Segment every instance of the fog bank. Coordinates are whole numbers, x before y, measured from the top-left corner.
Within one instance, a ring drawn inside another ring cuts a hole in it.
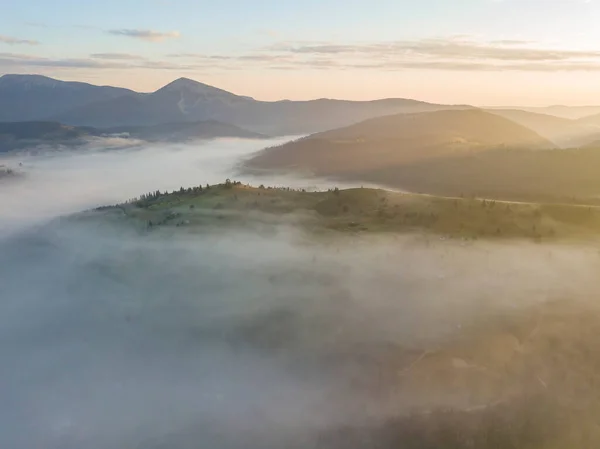
[[[110,204],[120,203],[144,193],[157,190],[171,190],[208,183],[212,184],[223,183],[226,177],[257,185],[261,184],[299,187],[312,189],[327,188],[342,184],[324,180],[270,174],[261,176],[239,173],[239,165],[245,158],[267,146],[279,144],[288,139],[257,140],[221,139],[190,144],[177,144],[135,145],[127,147],[117,147],[123,142],[113,142],[104,138],[80,149],[59,151],[48,149],[0,156],[0,164],[13,168],[24,175],[0,183],[0,204],[2,208],[0,219],[0,234],[19,229],[64,214],[76,213],[84,209]]]

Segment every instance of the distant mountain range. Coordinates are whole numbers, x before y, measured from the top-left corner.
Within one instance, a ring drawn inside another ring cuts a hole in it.
[[[465,110],[478,109],[468,105],[441,105],[406,99],[386,99],[370,101],[353,101],[322,99],[307,101],[292,101],[286,100],[271,102],[259,101],[185,78],[180,78],[152,93],[140,93],[126,89],[75,82],[68,82],[37,75],[5,75],[0,78],[0,122],[51,122],[73,127],[90,127],[96,129],[121,129],[135,137],[158,140],[164,139],[165,134],[171,133],[175,139],[209,136],[220,137],[217,126],[226,127],[230,125],[241,129],[222,129],[223,136],[238,135],[306,135],[345,127],[378,117],[399,114],[432,112],[444,110]],[[569,107],[565,106],[554,106],[546,108],[492,108],[486,110],[530,129],[559,147],[581,147],[600,140],[600,106]],[[185,123],[195,123],[195,128],[186,128]]]
[[[364,102],[323,99],[308,101],[287,101],[265,102],[238,95],[185,78],[181,78],[152,93],[139,93],[125,89],[74,82],[61,81],[37,75],[5,75],[0,78],[0,121],[53,121],[75,126],[88,126],[104,128],[123,126],[145,126],[181,122],[194,122],[212,120],[231,124],[259,133],[271,135],[298,135],[322,131],[348,125],[373,117],[406,112],[422,112],[446,109],[463,109],[471,106],[440,105],[405,99],[389,99]]]
[[[0,153],[34,147],[41,145],[73,147],[84,144],[95,138],[119,137],[128,138],[150,142],[181,142],[222,137],[247,138],[265,138],[263,135],[242,129],[236,126],[215,121],[169,123],[152,126],[120,127],[103,129],[91,127],[81,127],[66,125],[56,122],[31,121],[29,122],[0,122]]]

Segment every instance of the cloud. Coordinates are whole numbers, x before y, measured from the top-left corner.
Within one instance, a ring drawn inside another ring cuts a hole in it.
[[[576,58],[600,58],[600,51],[565,50],[523,47],[526,43],[522,41],[511,41],[507,40],[482,43],[470,40],[450,38],[448,39],[430,39],[373,43],[361,44],[336,44],[330,43],[310,45],[279,44],[272,46],[268,50],[281,53],[323,55],[346,55],[373,58],[373,57],[400,58],[428,57],[454,59],[478,59],[504,61],[555,61],[568,60]]]
[[[194,70],[222,71],[255,69],[260,70],[363,70],[394,71],[415,69],[449,71],[467,71],[592,72],[600,72],[600,51],[544,47],[533,42],[511,39],[480,41],[468,36],[452,36],[445,39],[439,38],[382,42],[358,43],[316,42],[283,42],[237,54],[171,53],[152,59],[129,53],[94,53],[88,58],[50,58],[11,53],[0,53],[0,67],[7,71],[12,67],[47,67],[113,69],[158,69],[179,71]],[[144,39],[159,39],[157,32],[121,31],[114,32]]]
[[[113,30],[109,30],[108,33],[110,34],[135,38],[151,42],[160,42],[169,39],[176,39],[180,37],[180,33],[176,31],[166,32],[161,32],[153,30],[133,29],[117,29]]]
[[[199,64],[180,63],[182,64],[156,60],[158,61],[147,60],[137,55],[119,54],[94,54],[89,58],[49,58],[13,53],[0,53],[0,69],[7,71],[17,68],[38,67],[70,68],[75,69],[86,69],[90,68],[99,69],[140,69],[138,68],[173,70],[196,70],[202,68]]]
[[[208,65],[218,62],[218,68],[237,70],[251,68],[281,70],[307,69],[322,70],[330,69],[393,70],[418,69],[464,71],[527,71],[544,72],[567,71],[600,71],[600,51],[557,48],[548,48],[530,41],[511,39],[480,41],[466,35],[456,35],[445,38],[362,43],[317,42],[298,41],[294,42],[281,42],[246,53],[235,55],[227,54],[217,55],[213,54],[181,53],[167,55],[168,57]]]
[[[0,35],[0,43],[4,43],[10,45],[38,45],[41,43],[35,40],[21,39],[3,35]]]
[[[144,59],[143,57],[136,55],[124,53],[97,53],[89,55],[95,59],[118,60],[140,60]]]
[[[263,53],[271,57],[287,58],[286,62],[294,66],[323,69],[328,68],[397,70],[416,68],[421,69],[444,70],[551,71],[598,71],[600,66],[600,51],[557,48],[548,48],[529,41],[510,39],[487,41],[479,41],[467,36],[453,36],[446,38],[431,38],[427,39],[361,43],[315,42],[284,42],[275,44],[263,49]],[[283,60],[274,58],[275,62]]]
[[[168,54],[167,57],[172,58],[186,58],[190,59],[209,60],[232,60],[237,59],[233,56],[225,55],[209,55],[197,53],[177,53],[175,54]]]

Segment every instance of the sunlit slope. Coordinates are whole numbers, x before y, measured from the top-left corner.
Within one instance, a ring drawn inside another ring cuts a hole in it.
[[[365,121],[356,125],[321,133],[265,151],[249,162],[249,166],[259,168],[287,168],[304,169],[319,175],[335,174],[381,168],[435,158],[481,152],[499,148],[538,149],[556,147],[551,142],[529,129],[502,117],[479,110],[449,110],[417,114],[392,115]]]

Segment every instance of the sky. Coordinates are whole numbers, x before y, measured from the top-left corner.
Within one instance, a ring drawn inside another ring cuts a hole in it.
[[[126,87],[146,93],[182,76],[262,100],[336,98],[359,100],[399,97],[442,103],[466,103],[484,106],[513,105],[600,104],[600,27],[600,0],[309,0],[297,1],[277,0],[230,0],[210,1],[188,0],[19,0],[0,0],[0,73],[36,73],[63,79]]]

